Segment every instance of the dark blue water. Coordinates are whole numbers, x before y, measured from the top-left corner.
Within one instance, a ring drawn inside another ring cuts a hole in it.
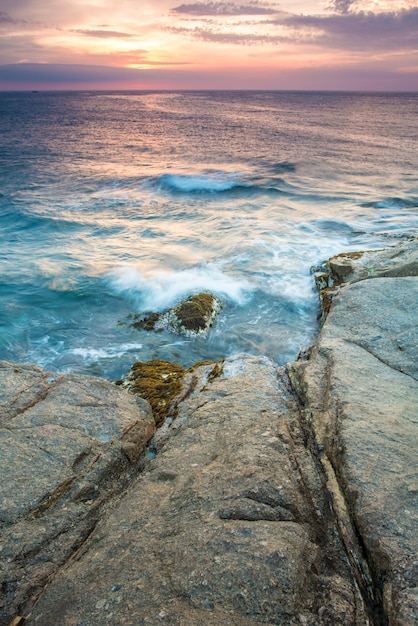
[[[118,379],[135,359],[165,358],[188,365],[200,359],[214,359],[242,351],[267,354],[281,364],[295,357],[299,349],[310,343],[317,332],[317,299],[308,268],[339,251],[383,247],[418,229],[418,94],[386,94],[272,92],[46,93],[0,93],[0,359],[34,362],[52,370],[90,373]],[[193,340],[166,333],[149,333],[132,329],[126,322],[129,314],[161,310],[202,289],[213,291],[225,305],[210,336]]]

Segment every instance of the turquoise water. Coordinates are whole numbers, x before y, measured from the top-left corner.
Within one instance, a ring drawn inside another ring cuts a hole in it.
[[[340,251],[377,248],[398,242],[406,233],[418,232],[418,94],[386,94],[274,92],[0,93],[0,359],[35,362],[50,370],[88,373],[116,379],[123,375],[135,359],[163,358],[189,365],[200,359],[215,359],[242,351],[268,355],[281,364],[291,359],[317,335],[318,304],[309,267]],[[188,295],[207,289],[219,296],[225,305],[209,337],[190,340],[173,334],[140,332],[128,326],[128,314],[166,309]]]

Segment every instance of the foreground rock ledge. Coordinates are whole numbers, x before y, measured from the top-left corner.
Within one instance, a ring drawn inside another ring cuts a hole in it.
[[[289,389],[285,372],[268,359],[244,355],[227,359],[218,378],[208,382],[208,365],[195,372],[194,391],[179,406],[178,429],[137,482],[102,520],[76,557],[46,589],[27,623],[32,624],[62,624],[204,624],[248,624],[255,622],[278,624],[350,624],[365,623],[362,600],[345,557],[316,463],[306,446],[305,435],[299,421],[299,408]]]

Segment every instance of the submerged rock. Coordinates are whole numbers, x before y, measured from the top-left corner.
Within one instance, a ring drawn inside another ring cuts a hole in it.
[[[139,329],[160,331],[165,329],[175,333],[182,334],[190,337],[194,336],[205,335],[208,331],[222,307],[221,301],[210,293],[202,293],[192,296],[183,302],[169,310],[163,313],[153,313],[140,320],[135,321],[132,326]]]

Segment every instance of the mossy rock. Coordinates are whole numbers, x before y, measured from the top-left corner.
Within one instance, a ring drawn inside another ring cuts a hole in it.
[[[329,259],[330,262],[339,261],[348,259],[351,260],[358,260],[363,257],[365,253],[370,251],[365,250],[367,251],[344,252],[334,256]]]
[[[137,329],[151,331],[151,330],[158,331],[166,330],[192,337],[206,334],[222,307],[220,300],[210,293],[200,293],[190,297],[175,307],[163,313],[151,313],[141,319],[136,318],[132,326]]]
[[[183,384],[186,374],[191,374],[201,367],[213,366],[207,373],[207,383],[211,383],[223,374],[223,360],[218,362],[208,361],[200,361],[186,370],[179,364],[157,359],[144,362],[138,361],[133,364],[127,376],[118,383],[123,385],[128,391],[145,399],[150,403],[157,429],[163,425],[167,417],[177,418],[177,403],[185,398],[194,388],[187,389],[185,394],[183,388]]]
[[[198,334],[206,331],[213,321],[217,313],[221,307],[220,303],[211,293],[201,293],[191,297],[174,308],[174,313],[178,321],[179,328]]]
[[[185,370],[181,365],[157,359],[144,362],[136,362],[132,365],[131,370],[126,379],[125,386],[133,393],[139,395],[147,400],[151,406],[157,427],[161,426],[172,410],[175,414],[175,407],[172,406],[172,402],[175,396],[179,394],[182,388],[182,382],[185,374]]]

